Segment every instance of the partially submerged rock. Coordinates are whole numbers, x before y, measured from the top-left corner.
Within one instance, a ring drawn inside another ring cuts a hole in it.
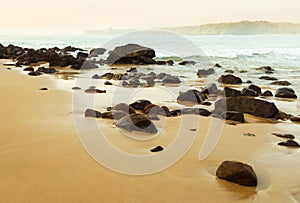
[[[188,103],[195,104],[200,104],[205,100],[207,99],[206,95],[202,93],[197,90],[189,90],[186,92],[180,92],[178,98],[177,96],[177,101],[179,104],[183,104],[183,105]]]
[[[286,98],[291,98],[296,99],[297,97],[297,95],[296,95],[294,90],[291,88],[290,88],[284,87],[286,88],[281,88],[277,89],[275,96],[275,97]]]
[[[228,75],[222,75],[219,79],[218,81],[221,83],[228,84],[241,84],[242,82],[242,80],[238,77],[230,74]]]
[[[148,133],[152,133],[154,134],[158,132],[157,128],[155,126],[152,122],[151,120],[150,120],[145,116],[141,114],[132,114],[124,117],[117,121],[116,126],[120,128],[124,129],[128,131],[136,131]]]
[[[272,135],[274,135],[278,137],[292,140],[295,139],[295,136],[291,134],[287,134],[277,133],[272,133]]]
[[[300,146],[296,141],[292,140],[286,140],[288,141],[278,143],[279,146],[283,146],[296,148],[300,148]]]
[[[215,70],[212,68],[208,69],[199,69],[197,73],[197,74],[199,77],[204,76],[215,74]]]
[[[216,174],[218,178],[241,185],[245,186],[256,187],[257,185],[257,177],[253,169],[250,165],[243,163],[235,161],[224,161],[218,168]]]

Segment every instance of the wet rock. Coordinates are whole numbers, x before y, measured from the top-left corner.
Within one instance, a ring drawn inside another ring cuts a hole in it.
[[[100,78],[101,79],[111,80],[114,77],[114,74],[113,73],[105,73],[105,74],[103,74]],[[95,77],[97,77],[95,76]],[[96,78],[96,79],[98,79]]]
[[[159,65],[166,65],[168,63],[165,61],[156,61],[156,64]]]
[[[250,114],[254,116],[265,118],[273,118],[277,115],[279,111],[275,104],[267,101],[262,100],[249,97],[230,97],[226,99],[221,99],[216,102],[215,105],[215,109],[219,111],[225,111],[225,106],[227,111],[233,111]]]
[[[235,72],[232,70],[226,70],[223,72],[233,74]]]
[[[277,82],[273,82],[270,84],[275,85],[287,86],[291,85],[291,83],[287,81],[275,81]]]
[[[211,106],[213,104],[210,102],[204,102],[200,104],[206,106]]]
[[[128,72],[138,72],[137,69],[138,68],[130,68],[130,69],[126,71]]]
[[[300,146],[296,141],[292,140],[286,140],[288,141],[278,143],[279,146],[284,146],[288,147],[299,148]]]
[[[178,77],[172,76],[166,76],[165,79],[163,79],[162,83],[167,84],[180,84],[181,82],[181,81]]]
[[[93,88],[90,88],[85,90],[86,93],[95,94],[106,93],[106,90],[101,90]]]
[[[166,61],[167,65],[172,66],[173,66],[174,62],[173,60],[168,60]]]
[[[34,71],[34,68],[32,67],[26,67],[28,68],[24,68],[23,71],[27,71],[32,72]]]
[[[217,63],[213,66],[215,67],[220,68],[223,66]]]
[[[120,103],[118,104],[111,108],[113,109],[110,110],[115,111],[122,111],[127,113],[128,114],[134,114],[135,112],[135,111],[132,107],[127,104],[123,103]]]
[[[105,112],[102,114],[102,118],[105,119],[107,119],[118,120],[128,115],[129,114],[123,111],[107,111],[109,112]]]
[[[39,67],[37,70],[37,71],[48,74],[52,74],[58,72],[56,69],[52,68]]]
[[[201,76],[205,76],[215,74],[215,70],[212,68],[208,69],[202,69],[198,70],[197,75],[201,77]]]
[[[265,92],[261,94],[261,96],[268,97],[272,97],[273,95],[271,91],[267,90]]]
[[[128,45],[116,47],[113,51],[109,52],[109,55],[107,59],[106,58],[106,63],[111,65],[114,64],[137,64],[141,65],[150,64],[156,64],[156,61],[152,60],[155,56],[155,52],[153,49],[145,47],[135,44],[126,44]]]
[[[252,84],[248,86],[248,89],[255,91],[257,94],[257,95],[261,95],[262,92],[260,87],[256,85],[254,85]]]
[[[272,67],[268,66],[263,66],[258,68],[255,70],[259,70],[262,71],[266,73],[273,73],[274,71],[274,69]]]
[[[272,133],[272,135],[274,135],[278,137],[292,140],[295,139],[295,136],[291,134],[286,134],[276,133]]]
[[[237,97],[242,96],[242,92],[228,87],[225,87],[224,90],[225,96],[228,97]]]
[[[143,113],[144,113],[151,116],[156,115],[166,116],[168,117],[170,113],[169,109],[166,107],[164,107],[164,108],[154,104],[150,104],[148,105],[143,109]]]
[[[241,84],[242,82],[242,80],[240,78],[233,75],[222,75],[219,79],[218,81],[221,83],[228,84]]]
[[[33,72],[29,72],[28,75],[33,76],[38,76],[42,75],[42,73],[38,71],[31,71]]]
[[[291,118],[293,116],[290,114],[288,114],[284,112],[280,111],[275,115],[275,119],[280,120],[287,120]]]
[[[300,122],[300,117],[294,116],[293,116],[289,119],[293,122]]]
[[[189,90],[186,92],[180,92],[178,97],[177,98],[177,102],[180,104],[184,104],[182,105],[189,103],[196,104],[200,104],[207,99],[207,97],[206,95],[202,93],[197,90]]]
[[[244,114],[239,112],[229,111],[224,112],[221,116],[221,118],[222,118],[226,120],[239,121],[237,122],[244,123],[245,121]]]
[[[177,64],[181,65],[194,65],[197,63],[194,61],[183,61]]]
[[[216,174],[218,178],[241,185],[245,186],[249,186],[253,187],[257,186],[257,177],[252,167],[251,166],[244,163],[239,162],[235,161],[224,161],[218,168]]]
[[[256,92],[253,90],[246,88],[245,87],[242,91],[242,95],[245,96],[254,97],[258,96],[257,92]]]
[[[208,85],[200,92],[207,95],[214,95],[218,93],[218,88],[216,84],[214,83]]]
[[[154,80],[149,78],[149,79],[146,80],[147,84],[148,87],[152,87],[155,86],[155,81]]]
[[[275,97],[286,98],[297,98],[297,97],[294,90],[291,88],[280,88],[278,89],[277,90],[275,96]]]
[[[90,55],[88,53],[80,52],[77,53],[77,58],[81,59],[85,59]]]
[[[251,80],[247,80],[246,82],[247,84],[251,84],[253,82]]]
[[[72,90],[81,90],[81,88],[79,87],[72,87]]]
[[[161,146],[158,146],[150,150],[152,152],[157,152],[162,151],[165,149]]]
[[[90,57],[96,57],[100,55],[103,55],[106,51],[106,49],[102,48],[94,48],[96,49],[92,49],[90,52]]]
[[[100,118],[102,117],[102,114],[99,112],[95,110],[89,109],[88,108],[85,112],[85,117]]]
[[[97,74],[96,74],[92,76],[92,79],[101,79],[102,77]]]
[[[117,121],[116,126],[120,128],[124,129],[128,131],[136,131],[148,133],[152,133],[154,134],[158,132],[157,128],[155,126],[152,122],[151,120],[150,120],[145,116],[141,114],[132,114],[124,117]]]
[[[180,110],[180,114],[183,115],[200,115],[206,117],[210,116],[211,114],[212,113],[208,111],[208,110],[200,108],[184,108]]]
[[[43,91],[47,91],[49,89],[47,88],[40,88],[39,90]]]
[[[72,63],[70,62],[72,66],[70,67],[74,69],[86,70],[95,69],[99,68],[95,62],[86,60],[82,62],[79,61],[79,62],[74,61],[76,62]],[[74,63],[76,64],[76,63],[78,64],[75,68]],[[81,65],[80,67],[79,65],[80,65]],[[78,69],[78,65],[79,67]]]
[[[111,82],[107,81],[103,84],[106,85],[111,85],[109,86],[113,85]]]
[[[265,80],[279,80],[277,78],[268,76],[263,76],[258,79]]]
[[[157,75],[157,79],[161,80],[165,78],[167,75],[166,73],[160,73]]]
[[[148,100],[147,100],[141,99],[143,100],[139,100],[134,102],[130,104],[130,107],[134,108],[132,109],[143,111],[145,107],[149,105],[149,104],[153,104]]]

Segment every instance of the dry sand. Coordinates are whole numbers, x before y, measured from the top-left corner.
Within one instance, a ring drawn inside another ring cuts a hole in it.
[[[111,171],[97,163],[86,151],[79,140],[73,118],[72,102],[73,92],[59,90],[50,76],[32,77],[20,74],[18,70],[7,70],[3,65],[3,59],[0,63],[1,92],[0,123],[1,121],[0,137],[0,202],[295,202],[300,201],[300,154],[299,150],[277,146],[277,142],[283,140],[271,135],[272,132],[292,133],[297,136],[296,140],[300,141],[299,133],[300,129],[298,124],[284,123],[275,124],[269,123],[248,123],[235,126],[225,125],[221,138],[216,148],[208,158],[202,161],[198,159],[202,144],[211,122],[211,118],[200,118],[198,136],[192,147],[183,158],[174,165],[160,173],[144,176],[134,176],[124,175]],[[103,133],[111,143],[125,152],[135,154],[150,154],[148,150],[158,145],[168,146],[176,136],[181,118],[171,118],[166,121],[165,129],[159,137],[145,142],[137,141],[123,135],[122,131],[114,128],[111,121],[103,120],[97,121]],[[237,185],[224,181],[216,179],[215,175],[216,167],[225,160],[235,160],[244,162],[253,166],[258,176],[259,186],[255,189]],[[255,137],[244,136],[243,133],[254,133]],[[42,87],[47,87],[50,91],[38,91]],[[84,109],[76,114],[84,114]],[[248,122],[254,119],[247,117]],[[87,122],[95,120],[87,118]]]

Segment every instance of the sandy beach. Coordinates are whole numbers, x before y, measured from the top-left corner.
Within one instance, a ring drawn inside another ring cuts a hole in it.
[[[298,124],[287,122],[272,123],[262,122],[256,122],[234,125],[225,124],[222,132],[222,136],[213,153],[205,160],[199,161],[199,152],[209,129],[212,117],[201,117],[199,121],[199,128],[196,141],[184,157],[171,167],[161,172],[145,176],[132,176],[119,174],[104,167],[95,161],[86,151],[79,140],[73,118],[73,92],[58,89],[57,83],[52,76],[32,77],[22,74],[17,70],[9,70],[3,64],[7,60],[0,60],[0,67],[1,83],[0,87],[1,95],[0,172],[0,202],[7,202],[234,202],[300,202],[300,176],[298,169],[300,162],[300,150],[282,147],[276,144],[283,140],[270,134],[274,132],[289,133],[296,135],[296,140],[300,141],[299,133],[300,129]],[[180,117],[167,118],[166,127],[161,136],[146,142],[141,142],[128,138],[115,128],[112,121],[103,119],[97,120],[98,125],[112,144],[125,152],[135,154],[151,154],[148,150],[158,145],[168,146],[176,135],[177,127],[180,123]],[[258,188],[243,187],[232,183],[217,179],[215,175],[217,167],[225,160],[235,160],[250,164],[254,169],[258,177]],[[245,133],[253,133],[256,137],[244,136]],[[48,87],[49,91],[39,91],[43,87]],[[255,118],[246,116],[246,121],[251,121]],[[84,114],[85,108],[75,114]]]

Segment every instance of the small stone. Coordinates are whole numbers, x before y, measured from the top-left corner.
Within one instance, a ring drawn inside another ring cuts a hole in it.
[[[87,89],[84,91],[87,93],[93,94],[97,94],[100,93],[98,94],[102,93],[106,93],[106,90],[102,90],[91,88]]]
[[[72,90],[81,90],[81,88],[79,87],[73,87]]]
[[[295,139],[295,136],[291,134],[286,134],[276,133],[272,133],[272,135],[274,135],[278,137],[292,140]]]
[[[279,146],[283,146],[290,147],[299,148],[300,146],[296,141],[292,140],[286,140],[288,141],[278,143]]]
[[[48,90],[48,88],[41,88],[38,90],[44,91]]]
[[[113,85],[111,82],[107,81],[103,84],[106,85]]]
[[[157,152],[162,151],[165,149],[161,146],[158,146],[150,150],[152,152]]]

